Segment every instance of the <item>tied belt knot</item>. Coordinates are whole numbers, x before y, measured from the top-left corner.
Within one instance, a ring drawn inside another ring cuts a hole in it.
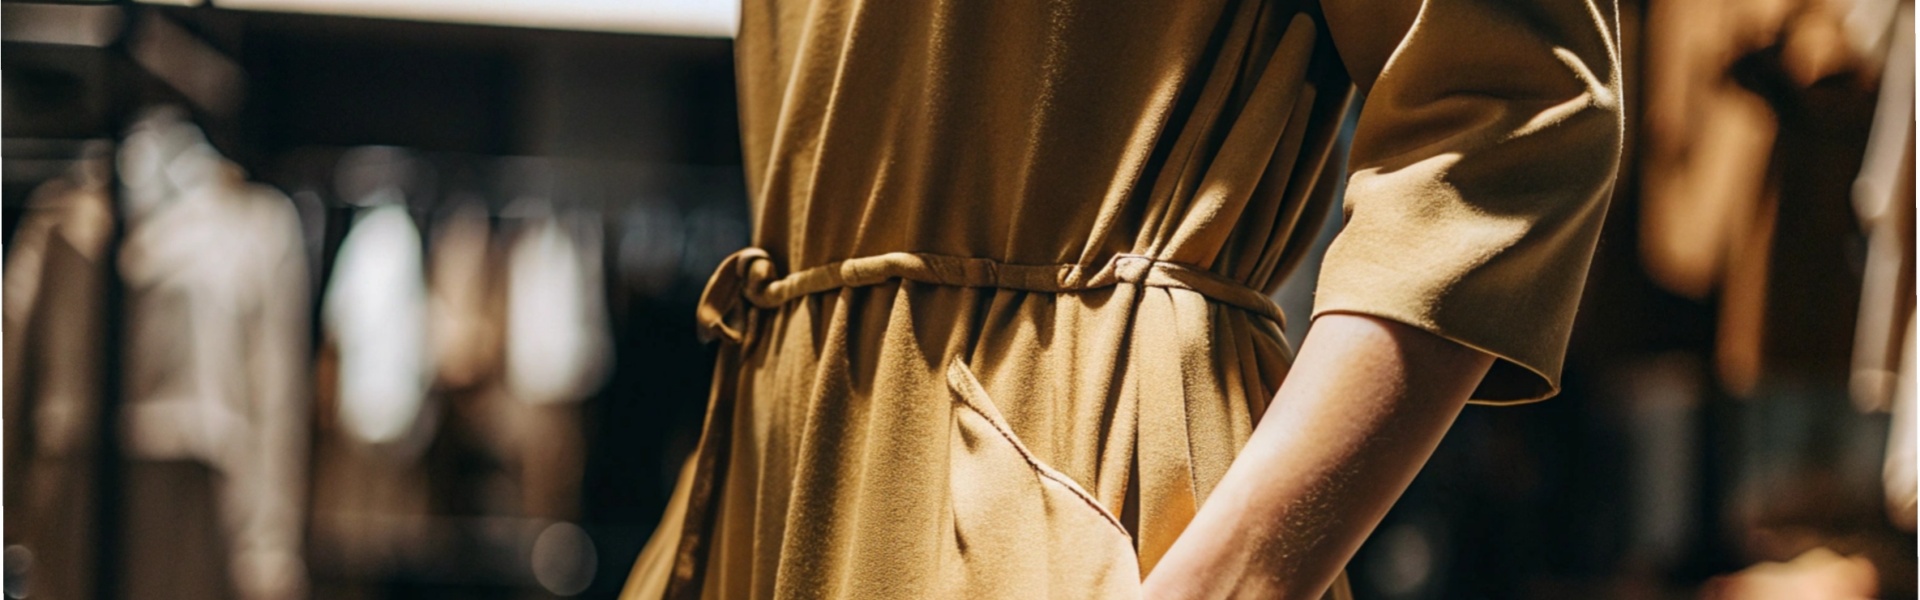
[[[743,346],[754,336],[759,309],[771,309],[808,295],[840,289],[876,285],[893,279],[945,286],[996,288],[1045,293],[1061,293],[1094,290],[1124,283],[1191,290],[1215,301],[1248,310],[1284,326],[1284,314],[1268,295],[1241,282],[1197,267],[1136,254],[1117,254],[1101,265],[1065,264],[1048,265],[1014,264],[991,259],[908,252],[896,252],[842,260],[780,276],[768,251],[751,246],[727,256],[709,279],[696,311],[702,341],[722,340]]]
[[[744,344],[756,321],[755,312],[741,305],[741,301],[756,295],[763,295],[766,287],[773,278],[773,265],[769,253],[761,248],[749,247],[736,251],[724,258],[711,276],[702,293],[696,310],[699,338],[704,344],[721,338],[732,344]]]

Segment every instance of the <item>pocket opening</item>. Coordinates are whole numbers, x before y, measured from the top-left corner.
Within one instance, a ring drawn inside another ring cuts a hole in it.
[[[958,358],[950,362],[947,371],[947,383],[955,398],[955,403],[962,409],[968,410],[982,417],[994,432],[1017,452],[1037,476],[1050,480],[1060,485],[1097,513],[1119,532],[1131,539],[1133,535],[1112,512],[1070,477],[1039,460],[1030,450],[1012,431],[970,369]]]

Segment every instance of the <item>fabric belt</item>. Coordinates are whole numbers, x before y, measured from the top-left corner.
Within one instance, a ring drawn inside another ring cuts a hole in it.
[[[946,286],[993,288],[1048,293],[1065,293],[1102,289],[1123,283],[1194,291],[1211,300],[1241,308],[1284,325],[1284,314],[1269,296],[1245,284],[1195,267],[1135,254],[1117,254],[1099,267],[1084,265],[1020,265],[988,259],[901,252],[847,259],[777,277],[771,255],[763,249],[748,247],[726,257],[709,280],[696,309],[702,341],[723,340],[733,348],[722,348],[716,368],[713,392],[692,468],[696,469],[690,486],[681,534],[665,598],[690,600],[701,596],[705,556],[716,513],[718,489],[727,460],[738,381],[737,373],[744,347],[755,335],[762,309],[773,309],[809,295],[841,289],[877,285],[894,279]],[[1158,350],[1178,353],[1173,347]]]
[[[1284,325],[1283,311],[1269,296],[1238,281],[1198,268],[1135,254],[1118,254],[1097,268],[1086,265],[1020,265],[995,260],[920,253],[898,252],[843,260],[777,277],[769,254],[763,249],[749,247],[729,255],[714,272],[698,304],[697,315],[703,340],[724,339],[737,344],[749,340],[754,319],[742,300],[754,307],[772,309],[799,298],[836,289],[869,286],[896,279],[945,286],[992,288],[1049,293],[1079,292],[1109,287],[1122,283],[1191,290],[1213,300],[1244,309]]]

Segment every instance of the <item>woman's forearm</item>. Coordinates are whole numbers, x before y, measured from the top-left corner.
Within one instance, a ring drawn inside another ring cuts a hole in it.
[[[1398,322],[1360,315],[1330,314],[1317,319],[1290,373],[1244,449],[1181,536],[1153,570],[1146,582],[1147,598],[1314,598],[1323,592],[1422,467],[1491,364],[1493,357]]]

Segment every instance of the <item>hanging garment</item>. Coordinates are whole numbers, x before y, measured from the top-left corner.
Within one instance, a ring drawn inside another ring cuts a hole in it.
[[[399,190],[376,180],[353,204],[365,207],[354,217],[336,254],[321,305],[323,340],[317,365],[319,420],[314,464],[313,533],[316,551],[337,568],[359,573],[377,573],[382,566],[366,557],[405,557],[428,551],[436,541],[408,534],[394,525],[432,512],[436,489],[425,457],[442,430],[443,419],[438,404],[428,395],[435,376],[422,238]]]
[[[581,228],[592,232],[583,238],[551,216],[535,217],[510,250],[507,266],[507,305],[505,363],[505,379],[508,391],[518,400],[533,404],[579,402],[603,384],[610,364],[611,342],[606,307],[597,228]]]
[[[498,296],[497,262],[492,247],[491,227],[485,207],[478,204],[464,204],[457,207],[436,224],[431,250],[428,293],[431,337],[436,369],[435,388],[451,391],[465,391],[497,378],[502,350],[502,302]]]
[[[182,501],[218,497],[218,506],[131,511],[128,518],[185,520],[192,515],[218,515],[219,536],[229,556],[221,568],[204,573],[226,572],[232,583],[188,582],[178,577],[188,566],[137,571],[162,579],[126,580],[125,588],[160,594],[168,590],[231,589],[240,598],[276,598],[302,593],[305,585],[304,540],[308,434],[308,281],[299,219],[288,199],[274,190],[243,181],[240,170],[203,143],[189,147],[168,162],[165,172],[176,193],[150,204],[131,220],[117,260],[127,289],[127,401],[121,420],[131,482],[178,491],[155,495]],[[130,556],[167,557],[173,541],[157,534],[188,527],[176,522],[150,527],[128,522]],[[184,481],[169,478],[190,473],[184,462],[212,471]],[[197,493],[185,487],[213,485],[216,489]]]
[[[1658,0],[1649,5],[1646,29],[1646,115],[1640,159],[1643,167],[1642,252],[1653,280],[1678,293],[1700,299],[1715,295],[1719,310],[1714,361],[1722,384],[1738,396],[1752,396],[1766,379],[1822,382],[1846,378],[1859,288],[1847,241],[1853,234],[1850,194],[1870,125],[1877,77],[1876,62],[1853,45],[1846,33],[1846,0]]]
[[[32,556],[25,575],[26,591],[34,597],[93,598],[104,575],[99,541],[97,469],[108,428],[102,420],[105,374],[109,245],[115,228],[105,159],[81,163],[73,173],[47,182],[31,193],[4,269],[4,384],[6,545],[22,544]]]
[[[1565,344],[1617,165],[1622,133],[1614,19],[1609,2],[1183,2],[1139,6],[1076,0],[1000,3],[955,10],[929,2],[746,2],[736,48],[754,245],[720,264],[699,307],[700,324],[723,343],[703,438],[625,591],[629,598],[1129,596],[1174,541],[1245,442],[1293,362],[1270,293],[1297,263],[1330,203],[1318,180],[1354,83],[1369,93],[1352,151],[1346,227],[1325,258],[1315,312],[1371,314],[1419,327],[1499,357],[1473,398],[1489,404],[1537,400],[1555,393]]]
[[[338,350],[337,412],[343,429],[361,444],[385,445],[402,454],[413,455],[430,435],[422,431],[428,389],[433,379],[432,354],[427,338],[428,312],[421,237],[418,228],[398,200],[398,192],[391,192],[392,198],[380,202],[356,219],[340,247],[322,307],[323,328]]]
[[[1910,327],[1915,307],[1914,60],[1912,5],[1908,0],[1861,0],[1857,5],[1882,19],[1885,43],[1880,45],[1884,59],[1879,97],[1861,171],[1852,186],[1853,209],[1868,240],[1859,313],[1853,341],[1851,391],[1856,404],[1864,410],[1886,410],[1893,402],[1899,373],[1914,361],[1903,351],[1905,330]]]

